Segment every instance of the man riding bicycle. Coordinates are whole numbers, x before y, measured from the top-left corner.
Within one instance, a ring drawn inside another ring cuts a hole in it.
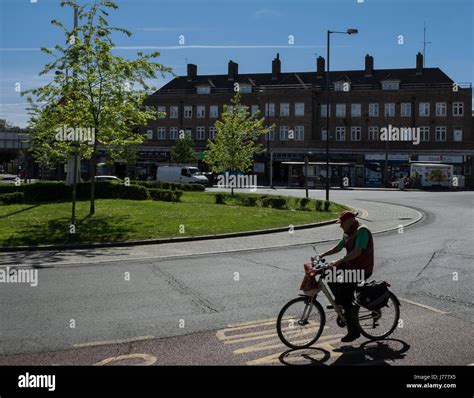
[[[329,263],[328,267],[332,266],[344,270],[363,270],[365,280],[372,275],[374,263],[374,248],[372,235],[368,227],[360,224],[356,219],[357,214],[350,211],[343,211],[336,222],[340,225],[344,232],[343,236],[336,246],[321,255],[322,258],[328,256],[338,253],[345,247],[347,254],[340,259]],[[340,340],[343,342],[351,342],[360,337],[358,318],[358,313],[359,307],[353,304],[354,295],[358,282],[344,280],[340,282],[333,282],[328,284],[334,295],[336,304],[343,307],[347,325],[348,333]]]

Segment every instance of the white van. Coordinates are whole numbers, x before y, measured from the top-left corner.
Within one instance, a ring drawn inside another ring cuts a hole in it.
[[[164,182],[187,183],[194,183],[207,184],[208,180],[200,171],[197,167],[189,166],[160,166],[157,168],[156,179],[158,181]]]

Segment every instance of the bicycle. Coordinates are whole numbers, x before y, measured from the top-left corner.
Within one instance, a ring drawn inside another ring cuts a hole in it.
[[[277,318],[277,332],[280,339],[286,346],[294,349],[307,348],[314,344],[322,334],[326,321],[326,316],[323,307],[317,299],[318,293],[322,292],[326,297],[337,315],[336,324],[343,329],[346,325],[346,321],[342,307],[336,305],[335,300],[325,280],[325,271],[329,269],[325,264],[325,259],[321,259],[314,246],[316,256],[311,257],[311,267],[316,279],[316,288],[306,294],[301,294],[284,305]],[[400,316],[400,302],[393,292],[388,291],[388,300],[385,306],[379,309],[369,309],[357,300],[357,288],[354,301],[359,308],[359,318],[360,333],[365,337],[371,340],[381,340],[389,336],[396,329]],[[313,313],[314,318],[310,318]],[[308,335],[308,339],[303,338]]]

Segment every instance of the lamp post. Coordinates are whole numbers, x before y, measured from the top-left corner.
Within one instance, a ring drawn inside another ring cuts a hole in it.
[[[77,168],[78,154],[80,145],[79,142],[74,141],[71,145],[73,152],[73,182],[72,203],[72,219],[71,224],[75,226],[75,220],[76,200],[76,195],[77,175],[78,171]]]
[[[346,34],[350,35],[357,34],[359,30],[351,28],[344,32],[327,30],[327,66],[326,89],[327,94],[326,117],[326,200],[329,201],[329,191],[330,187],[329,176],[329,127],[330,105],[330,35],[334,33],[341,34]]]
[[[312,154],[312,152],[307,152],[304,159],[305,161],[305,182],[306,198],[309,198],[308,185],[308,166],[309,156],[313,155]]]

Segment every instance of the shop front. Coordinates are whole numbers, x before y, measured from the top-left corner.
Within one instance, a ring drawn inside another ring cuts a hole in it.
[[[384,186],[385,172],[388,184],[397,182],[400,178],[409,176],[410,172],[410,157],[408,154],[398,153],[389,153],[387,157],[385,153],[371,153],[365,155],[364,172],[364,185],[369,187],[372,186]]]

